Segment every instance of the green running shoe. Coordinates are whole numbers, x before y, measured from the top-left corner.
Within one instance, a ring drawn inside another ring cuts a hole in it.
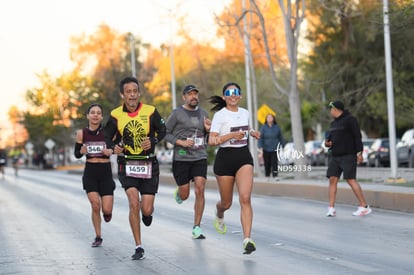
[[[217,232],[221,234],[225,234],[227,230],[226,224],[224,222],[224,218],[220,218],[216,216],[214,223],[214,226]]]
[[[199,227],[201,226],[194,226],[192,232],[192,238],[195,239],[205,239],[205,236],[201,228]]]
[[[180,197],[178,193],[179,187],[177,187],[173,194],[175,199],[178,204],[182,204],[183,201]]]

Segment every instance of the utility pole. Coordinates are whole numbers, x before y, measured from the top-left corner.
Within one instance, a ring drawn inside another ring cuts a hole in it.
[[[383,0],[383,9],[384,31],[384,39],[386,71],[386,77],[387,99],[388,121],[389,138],[390,154],[390,158],[391,176],[390,181],[396,181],[397,177],[397,169],[396,144],[396,137],[395,122],[394,105],[393,84],[392,71],[391,48],[390,35],[388,9],[388,0]]]
[[[174,57],[173,38],[173,18],[171,9],[169,9],[170,17],[171,21],[170,26],[170,54],[171,74],[171,79],[172,99],[172,109],[175,109],[177,104],[176,103],[176,94],[175,77],[174,66],[175,68],[174,61]]]
[[[254,112],[252,106],[251,84],[250,67],[250,44],[249,39],[247,33],[247,21],[245,12],[246,10],[246,0],[242,0],[242,11],[244,15],[243,18],[243,37],[245,53],[245,66],[246,82],[246,86],[247,108],[249,112],[249,124],[251,128],[255,127],[253,122]],[[249,140],[249,147],[251,151],[253,156],[255,173],[260,173],[260,166],[258,163],[258,156],[256,143],[256,139],[251,137]],[[259,129],[255,129],[256,131]]]
[[[135,77],[136,77],[136,70],[135,51],[134,42],[134,38],[132,34],[133,33],[129,33],[130,46],[131,58],[131,68],[132,76]]]

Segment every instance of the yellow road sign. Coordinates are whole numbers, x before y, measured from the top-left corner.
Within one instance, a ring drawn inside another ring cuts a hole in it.
[[[264,124],[266,119],[267,114],[271,114],[275,116],[276,116],[276,112],[271,109],[267,104],[263,104],[258,110],[257,113],[257,117],[258,121],[262,124]]]

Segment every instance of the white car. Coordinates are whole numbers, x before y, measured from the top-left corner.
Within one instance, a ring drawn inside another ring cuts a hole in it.
[[[156,156],[157,154],[157,159],[160,164],[171,164],[173,160],[173,149],[168,149],[166,150],[158,150]]]
[[[295,160],[294,158],[295,154],[294,143],[292,142],[287,142],[284,147],[278,152],[278,156],[279,164],[284,165],[293,165]]]
[[[370,151],[370,149],[374,141],[374,139],[362,139],[363,147],[362,155],[363,157],[362,165],[367,165],[368,163],[368,155]]]
[[[321,165],[325,165],[325,154],[324,149],[322,146],[322,142],[317,140],[312,140],[305,142],[305,155],[307,159],[307,164],[314,165],[314,166]]]
[[[414,129],[410,129],[405,132],[402,137],[400,141],[398,142],[396,146],[397,156],[398,165],[406,165],[411,168],[413,168],[414,166]]]

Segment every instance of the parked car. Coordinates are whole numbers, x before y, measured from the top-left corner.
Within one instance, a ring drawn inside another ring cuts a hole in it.
[[[324,138],[321,142],[321,146],[323,151],[322,150],[324,161],[324,165],[327,166],[328,166],[329,156],[330,152],[330,148],[325,146],[325,140]]]
[[[322,142],[317,140],[313,140],[305,142],[305,155],[307,158],[307,162],[308,164],[317,166],[320,165],[325,165],[325,154],[324,149],[322,146]]]
[[[364,139],[362,140],[363,146],[363,150],[362,152],[363,160],[361,164],[362,165],[367,165],[368,161],[368,155],[371,147],[374,141],[374,139]]]
[[[286,143],[281,152],[278,152],[278,156],[279,164],[284,165],[293,165],[296,158],[296,155],[293,142],[289,142],[287,143]]]
[[[388,167],[390,164],[390,152],[389,139],[387,138],[376,138],[370,148],[368,155],[368,157],[367,166],[372,167]]]
[[[397,156],[398,166],[402,165],[406,165],[411,168],[413,168],[414,166],[414,129],[410,129],[405,132],[402,137],[400,142],[398,142],[396,146]]]
[[[173,159],[173,149],[169,149],[165,150],[158,150],[157,153],[157,159],[160,164],[171,164]]]

